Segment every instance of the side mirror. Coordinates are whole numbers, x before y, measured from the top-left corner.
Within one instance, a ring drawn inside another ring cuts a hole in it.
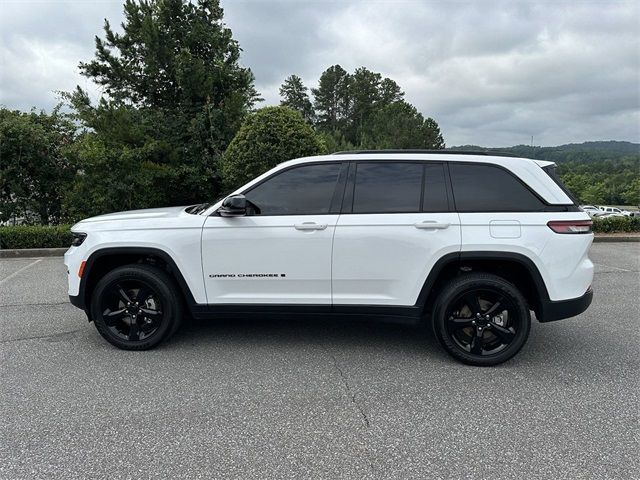
[[[247,209],[247,201],[244,195],[239,194],[228,197],[224,199],[222,205],[218,210],[219,216],[228,217],[233,217],[242,216],[246,215]]]

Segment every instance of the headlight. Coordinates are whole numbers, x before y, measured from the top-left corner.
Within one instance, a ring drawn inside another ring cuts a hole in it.
[[[86,233],[74,232],[72,232],[73,239],[71,245],[76,247],[81,245],[84,241],[86,239],[87,235]]]

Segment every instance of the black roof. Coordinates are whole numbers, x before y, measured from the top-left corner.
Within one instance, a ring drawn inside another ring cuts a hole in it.
[[[333,153],[332,155],[363,154],[432,154],[470,155],[494,156],[509,157],[518,157],[520,156],[508,152],[484,150],[480,151],[470,150],[454,150],[442,149],[438,150],[420,149],[383,149],[379,150],[363,150],[341,151]]]

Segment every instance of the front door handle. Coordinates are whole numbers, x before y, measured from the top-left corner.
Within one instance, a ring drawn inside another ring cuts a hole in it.
[[[419,229],[445,229],[449,227],[451,223],[444,223],[433,221],[422,221],[424,222],[419,222],[414,224],[415,227]]]
[[[323,230],[327,228],[327,224],[318,224],[314,222],[305,222],[303,223],[294,225],[295,229],[304,231],[313,230]]]

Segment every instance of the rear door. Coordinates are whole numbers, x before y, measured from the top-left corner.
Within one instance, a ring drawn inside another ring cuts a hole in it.
[[[332,256],[333,305],[350,304],[411,306],[415,304],[426,277],[437,260],[445,254],[460,251],[460,224],[458,215],[454,212],[444,164],[439,162],[385,161],[363,161],[351,162],[342,212],[336,227]]]

